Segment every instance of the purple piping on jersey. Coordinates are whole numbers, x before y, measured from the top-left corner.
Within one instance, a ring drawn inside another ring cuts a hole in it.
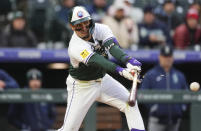
[[[115,37],[111,37],[107,39],[103,42],[103,46],[104,44],[105,43],[110,40],[113,39],[113,42],[120,47],[119,43]]]
[[[146,130],[141,130],[132,128],[131,131],[144,131]]]
[[[90,58],[94,53],[91,53],[88,57],[85,63],[86,65],[88,62],[88,61]]]
[[[66,120],[68,116],[68,114],[70,110],[73,99],[74,95],[75,85],[75,80],[73,83],[73,90],[71,99],[68,110],[65,116],[63,125],[61,129],[59,130],[62,131],[63,130]]]
[[[119,44],[119,43],[116,38],[113,38],[113,42],[120,47]]]
[[[114,39],[114,37],[111,37],[107,38],[107,39],[103,41],[103,46],[104,44],[105,43],[109,40]]]

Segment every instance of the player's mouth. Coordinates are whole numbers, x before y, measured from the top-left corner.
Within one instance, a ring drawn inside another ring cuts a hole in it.
[[[80,33],[84,35],[87,35],[89,32],[89,28],[86,28],[80,31]]]

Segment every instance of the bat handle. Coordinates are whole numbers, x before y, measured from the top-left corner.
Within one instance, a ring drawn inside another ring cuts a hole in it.
[[[137,87],[138,78],[139,74],[137,73],[136,72],[133,80],[133,83],[129,98],[128,104],[132,107],[135,106],[136,101]]]
[[[132,92],[131,91],[128,103],[131,107],[134,107],[136,102],[136,93],[137,91],[136,90]]]

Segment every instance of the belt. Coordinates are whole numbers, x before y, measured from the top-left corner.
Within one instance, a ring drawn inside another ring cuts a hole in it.
[[[98,78],[100,79],[92,80],[87,80],[89,81],[84,80],[80,80],[74,79],[80,83],[86,83],[97,82],[101,82],[102,80],[102,78]]]
[[[70,74],[69,77],[70,79],[75,81],[79,83],[84,83],[82,84],[86,83],[90,83],[101,82],[102,80],[102,78],[101,78],[94,80],[81,80],[73,78]]]

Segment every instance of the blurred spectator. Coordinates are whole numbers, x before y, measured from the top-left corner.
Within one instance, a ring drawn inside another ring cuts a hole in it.
[[[9,0],[0,0],[0,28],[1,28],[7,24],[7,19],[6,18],[8,17],[6,17],[9,11],[10,13],[11,9],[11,1]]]
[[[132,18],[132,20],[136,23],[141,23],[142,22],[144,13],[143,12],[141,8],[135,7],[133,6],[134,2],[134,0],[124,0],[124,1],[126,5],[126,12],[128,16]]]
[[[10,47],[36,47],[37,42],[36,38],[32,32],[27,26],[26,20],[24,15],[21,11],[18,11],[10,13],[8,17],[11,19],[11,23],[5,28],[4,32],[5,40],[5,44],[1,46]]]
[[[68,13],[70,9],[76,5],[75,1],[73,0],[62,0],[62,4],[60,9],[59,9],[57,13],[57,17],[62,21],[64,22],[62,23],[66,23],[64,24],[68,23]]]
[[[175,8],[175,2],[174,4],[173,0],[166,0],[163,4],[162,8],[157,8],[155,11],[156,17],[161,21],[166,24],[170,31],[173,31],[176,27],[182,23],[182,18],[176,13]]]
[[[4,71],[5,70],[0,69],[0,90],[8,89],[15,88],[19,88],[19,86],[15,80],[8,74]]]
[[[53,0],[25,0],[27,3],[27,12],[28,20],[27,18],[29,25],[30,29],[32,30],[36,37],[39,43],[44,42],[47,40],[47,32],[49,28],[50,23],[49,23],[52,18],[53,10],[54,9],[52,3],[57,2]]]
[[[191,4],[189,8],[189,9],[193,9],[192,8],[198,11],[199,17],[199,22],[201,22],[201,3],[199,2],[195,2]]]
[[[189,9],[193,9],[191,8],[196,9],[200,14],[201,8],[200,2],[195,2],[191,4],[189,8]]]
[[[112,7],[114,7],[114,15],[112,16],[108,16],[104,17],[102,23],[107,25],[109,26],[116,37],[118,42],[119,42],[120,47],[125,48],[130,48],[131,45],[134,44],[138,43],[138,30],[137,26],[131,19],[127,17],[126,19],[125,14],[125,6],[121,4],[116,4],[116,5]]]
[[[141,85],[141,89],[158,90],[164,91],[177,90],[184,90],[188,88],[187,85],[185,77],[182,73],[173,67],[173,50],[170,46],[166,45],[161,48],[159,59],[159,65],[157,65],[152,69],[146,73],[142,83]],[[149,109],[149,110],[148,131],[179,131],[180,121],[182,117],[183,113],[186,109],[186,105],[184,104],[162,104],[154,103],[152,104],[146,105]]]
[[[6,72],[4,70],[0,69],[0,91],[12,89],[16,89],[20,87],[19,86],[17,82]],[[10,125],[8,119],[8,111],[10,104],[0,104],[0,128],[1,128],[0,130],[5,131],[14,131]]]
[[[174,38],[174,43],[176,47],[180,49],[184,49],[191,46],[200,45],[201,43],[201,29],[199,24],[198,23],[199,15],[197,11],[198,10],[193,9],[189,9],[186,16],[186,20],[185,24],[183,24],[177,27],[175,31]]]
[[[67,46],[71,36],[72,35],[72,31],[69,26],[68,23],[68,13],[71,8],[78,4],[79,3],[77,3],[73,0],[62,0],[62,4],[60,8],[58,9],[60,10],[55,10],[55,15],[52,21],[51,22],[48,34],[49,38],[50,41],[54,42],[63,41]]]
[[[19,129],[23,129],[27,131],[46,131],[51,128],[55,120],[55,110],[53,105],[47,103],[41,102],[39,103],[31,103],[17,104],[10,107],[9,112],[9,119],[12,124],[17,128]],[[24,87],[28,90],[32,90],[33,92],[40,89],[42,85],[42,75],[40,71],[36,69],[32,69],[27,72],[27,75],[28,87]]]
[[[160,46],[165,44],[165,43],[169,44],[173,44],[172,43],[168,28],[165,24],[157,20],[156,21],[155,15],[153,11],[153,7],[149,5],[144,8],[144,19],[143,23],[139,24],[139,33],[140,39],[139,46],[144,47],[152,48]]]
[[[125,5],[125,15],[132,18],[132,20],[136,23],[141,23],[143,19],[143,15],[144,15],[142,10],[140,8],[136,7],[133,6],[134,2],[134,0],[115,0],[112,6],[111,6],[110,6],[108,11],[109,15],[113,15],[114,13],[115,8],[113,6],[115,6],[117,3],[117,5],[121,3],[121,4]]]
[[[86,6],[86,7],[88,11],[91,15],[94,21],[99,22],[101,22],[102,19],[106,14],[108,7],[106,0],[93,0],[93,3],[90,5]]]
[[[0,47],[4,46],[5,44],[6,43],[4,34],[2,30],[1,29],[0,27]]]

